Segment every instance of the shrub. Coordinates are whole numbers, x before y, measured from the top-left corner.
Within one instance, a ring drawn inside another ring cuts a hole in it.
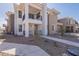
[[[61,36],[63,36],[65,32],[65,29],[62,25],[60,32]]]

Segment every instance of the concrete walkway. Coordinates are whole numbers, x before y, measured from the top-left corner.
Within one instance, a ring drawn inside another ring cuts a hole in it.
[[[0,52],[1,52],[13,55],[24,56],[49,56],[46,52],[37,46],[31,45],[20,44],[12,43],[4,42],[0,42]]]
[[[68,35],[75,36],[79,37],[79,33],[65,33],[65,35]]]
[[[48,36],[40,36],[47,39],[54,40],[54,41],[64,43],[70,45],[77,47],[79,47],[79,43],[74,42],[62,39],[60,39]]]

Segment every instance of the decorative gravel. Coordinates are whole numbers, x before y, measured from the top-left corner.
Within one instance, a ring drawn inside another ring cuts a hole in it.
[[[72,47],[71,46],[61,43],[50,40],[47,40],[38,36],[28,37],[28,38],[21,36],[8,35],[4,35],[4,39],[7,39],[3,41],[6,42],[15,43],[22,44],[26,44],[39,46],[41,48],[50,55],[53,56],[62,56],[63,53],[65,53],[68,47]],[[0,55],[9,55],[7,54],[1,54],[0,52]],[[1,40],[2,40],[2,39],[1,38]]]

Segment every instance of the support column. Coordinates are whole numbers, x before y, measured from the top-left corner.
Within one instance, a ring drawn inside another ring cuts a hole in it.
[[[29,10],[29,4],[27,3],[25,3],[25,20],[28,20]]]
[[[27,22],[25,25],[25,37],[29,37],[29,24]]]
[[[43,30],[42,31],[43,35],[48,35],[48,24],[47,11],[47,4],[44,3],[42,9],[42,23],[43,21],[42,25],[43,27],[42,28]]]
[[[28,20],[29,8],[29,4],[27,3],[25,3],[25,37],[29,37],[29,24],[27,20]]]
[[[16,6],[18,5],[14,4],[13,3],[14,9],[14,34],[17,35],[17,11]]]

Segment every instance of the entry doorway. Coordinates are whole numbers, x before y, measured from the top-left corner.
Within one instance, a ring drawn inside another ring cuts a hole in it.
[[[38,35],[38,27],[39,25],[38,24],[34,24],[30,23],[29,26],[29,35],[34,36],[34,35]]]
[[[36,23],[34,26],[34,35],[38,35],[38,25]]]

